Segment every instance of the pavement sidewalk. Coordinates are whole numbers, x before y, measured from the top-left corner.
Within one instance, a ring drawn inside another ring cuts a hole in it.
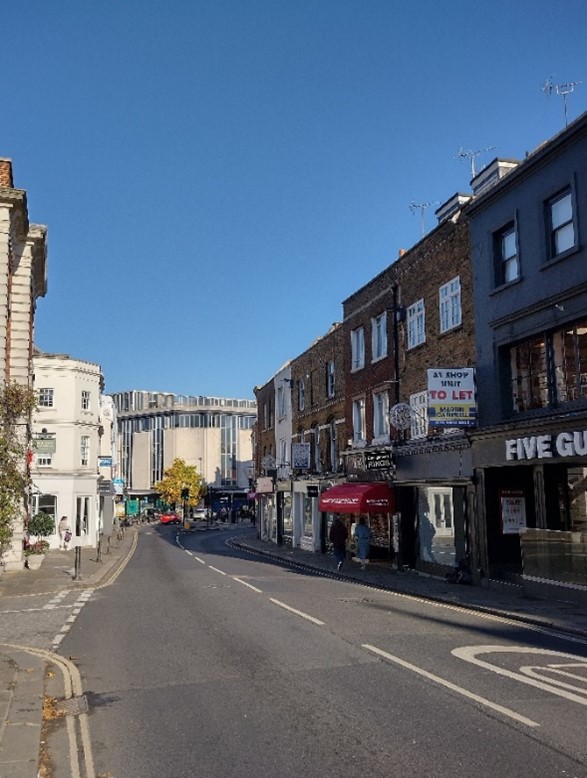
[[[337,572],[335,562],[331,555],[278,545],[272,542],[262,540],[252,535],[230,539],[232,543],[243,549],[259,553],[301,568],[314,571],[320,574],[359,582],[378,588],[503,617],[518,622],[555,630],[563,633],[587,638],[587,604],[555,599],[544,599],[527,595],[522,586],[492,582],[489,588],[477,586],[453,584],[444,579],[412,571],[399,571],[392,568],[389,562],[372,562],[362,571],[358,563],[347,560],[341,572]]]
[[[0,646],[0,778],[39,778],[50,774],[43,771],[39,757],[42,750],[41,737],[47,663],[51,661],[50,653],[39,649],[27,651],[7,646]],[[67,589],[86,589],[98,586],[116,574],[134,548],[137,533],[134,527],[104,542],[99,556],[96,548],[82,547],[80,554],[79,577],[75,579],[75,550],[47,552],[40,569],[5,572],[0,578],[0,601],[5,598],[19,598],[60,592]],[[59,673],[51,681],[52,691],[57,696],[67,696],[65,686],[68,682],[64,674],[59,685]]]

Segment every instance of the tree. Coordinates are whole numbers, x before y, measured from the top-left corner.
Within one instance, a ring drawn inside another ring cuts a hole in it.
[[[155,484],[155,489],[166,503],[173,505],[185,499],[190,507],[198,506],[204,487],[203,477],[198,472],[195,466],[188,465],[182,458],[176,458],[169,468],[165,469],[163,479]]]
[[[0,386],[0,554],[4,551],[9,544],[13,533],[13,523],[25,497],[29,479],[26,457],[27,457],[28,438],[27,433],[31,415],[36,405],[34,391],[28,387],[14,382]]]

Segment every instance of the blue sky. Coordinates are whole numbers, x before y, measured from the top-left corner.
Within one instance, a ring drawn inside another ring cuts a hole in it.
[[[421,212],[409,204],[434,204],[424,210],[426,229],[434,227],[434,209],[457,191],[469,192],[470,164],[456,157],[459,150],[497,149],[478,156],[478,170],[495,156],[518,159],[564,127],[563,98],[540,91],[548,77],[556,84],[584,81],[568,99],[569,120],[587,110],[587,4],[582,0],[451,0],[410,3],[393,0],[138,0],[87,2],[81,0],[23,1],[2,8],[4,49],[0,156],[12,158],[16,186],[27,190],[30,221],[49,225],[48,295],[37,303],[36,342],[42,350],[69,354],[102,365],[108,392],[137,389],[248,398],[287,360],[300,354],[342,316],[342,302],[421,238]]]

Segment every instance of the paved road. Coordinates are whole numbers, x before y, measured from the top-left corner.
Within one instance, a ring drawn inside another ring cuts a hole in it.
[[[75,657],[90,704],[89,722],[97,773],[122,778],[226,778],[312,776],[451,776],[586,776],[587,643],[579,638],[561,639],[546,631],[325,577],[294,571],[225,546],[226,533],[181,535],[181,548],[175,528],[159,527],[143,532],[133,559],[113,586],[96,591],[62,641],[61,653]]]

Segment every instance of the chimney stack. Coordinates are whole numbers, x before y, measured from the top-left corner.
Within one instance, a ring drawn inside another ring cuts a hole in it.
[[[0,187],[14,188],[12,170],[12,160],[7,158],[0,158]]]

